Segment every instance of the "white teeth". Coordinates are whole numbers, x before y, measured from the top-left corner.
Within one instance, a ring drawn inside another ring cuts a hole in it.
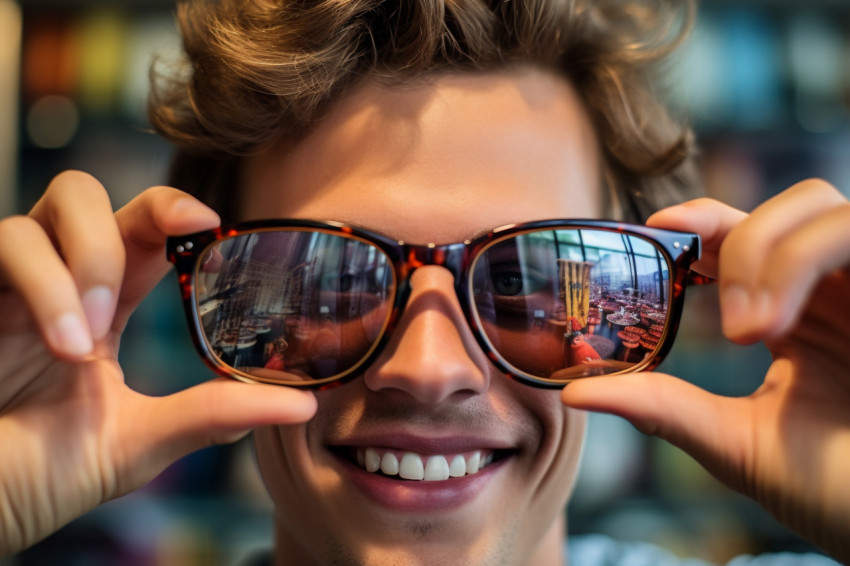
[[[448,479],[450,476],[450,471],[448,463],[445,457],[440,455],[441,456],[433,456],[429,458],[424,471],[424,481],[440,481]]]
[[[382,457],[381,462],[381,470],[383,474],[390,475],[397,475],[399,472],[399,462],[397,457],[393,454],[388,452]]]
[[[360,456],[362,453],[364,462],[360,465],[370,472],[375,472],[379,470],[381,466],[381,458],[377,451],[371,448],[369,448],[364,451],[358,450],[358,464],[360,461]]]
[[[467,474],[473,474],[478,472],[480,468],[480,453],[476,451],[467,461]]]
[[[467,474],[467,464],[462,455],[457,455],[452,458],[451,466],[450,464],[449,469],[449,475],[452,477],[461,477]]]
[[[425,477],[425,473],[422,458],[416,454],[412,453],[405,453],[402,457],[398,473],[402,478],[412,480],[423,480]]]
[[[494,456],[492,452],[483,454],[479,451],[474,451],[466,454],[422,456],[412,452],[405,452],[400,459],[395,453],[388,451],[381,454],[378,449],[372,448],[361,449],[356,450],[356,460],[359,466],[369,472],[380,472],[388,476],[399,476],[404,479],[410,480],[439,481],[475,474],[493,461]]]

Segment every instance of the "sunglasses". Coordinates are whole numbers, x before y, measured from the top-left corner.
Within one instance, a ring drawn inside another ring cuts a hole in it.
[[[299,220],[262,220],[167,239],[168,258],[176,266],[186,315],[198,353],[215,372],[241,380],[320,389],[349,380],[375,360],[391,337],[409,297],[411,273],[423,265],[443,266],[454,274],[456,294],[473,335],[491,361],[509,377],[534,386],[555,388],[579,378],[654,369],[669,351],[679,324],[686,285],[709,282],[689,269],[700,253],[698,235],[601,220],[546,220],[500,227],[465,243],[412,245],[340,223]]]

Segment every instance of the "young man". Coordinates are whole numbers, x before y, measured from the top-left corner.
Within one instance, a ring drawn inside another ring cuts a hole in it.
[[[667,375],[637,372],[572,381],[561,390],[532,387],[555,377],[513,347],[540,348],[545,338],[511,318],[517,309],[536,322],[539,310],[509,299],[537,280],[526,269],[481,283],[477,266],[504,263],[495,242],[465,268],[451,255],[501,225],[562,218],[639,217],[686,177],[687,137],[675,133],[648,87],[645,67],[664,43],[635,40],[679,17],[672,7],[639,2],[430,3],[328,2],[284,6],[235,1],[181,7],[183,31],[194,74],[155,97],[154,123],[185,150],[177,157],[174,184],[200,195],[230,220],[295,219],[245,233],[244,248],[208,247],[189,268],[198,326],[214,363],[255,381],[293,381],[296,388],[219,378],[166,398],[148,398],[125,387],[116,358],[119,336],[132,310],[166,271],[165,238],[218,227],[220,215],[176,188],[152,187],[114,215],[102,186],[81,172],[57,176],[30,215],[0,222],[0,271],[3,277],[0,400],[0,550],[10,554],[33,543],[89,509],[141,486],[180,456],[210,443],[231,441],[254,429],[260,469],[277,508],[274,564],[484,564],[547,565],[564,563],[564,512],[578,464],[587,409],[615,413],[685,449],[724,482],[756,499],[780,520],[842,561],[849,560],[850,491],[846,486],[850,429],[846,307],[850,207],[838,191],[821,181],[805,181],[747,214],[710,200],[693,201],[653,214],[649,226],[701,235],[704,255],[691,267],[719,281],[724,332],[738,343],[765,340],[776,358],[761,388],[749,398],[721,399]],[[279,266],[308,247],[323,252],[297,271],[334,255],[334,243],[390,258],[376,262],[343,254],[343,267],[298,289],[299,304],[317,304],[279,333],[287,338],[285,371],[243,366],[229,358],[206,316],[226,308],[252,314],[274,300],[258,278],[235,293],[225,284],[251,253],[279,237],[298,244],[271,246]],[[602,374],[644,365],[621,350],[600,357]],[[511,236],[510,265],[534,266],[535,247],[519,254],[520,240]],[[330,317],[331,337],[319,345],[313,319],[314,310]],[[312,392],[298,391],[298,379],[337,380],[346,382]],[[190,257],[195,240],[172,240],[173,257]],[[398,288],[408,293],[399,311],[383,300]],[[321,310],[328,292],[352,311]],[[571,237],[581,235],[562,222],[554,231]],[[456,291],[468,268],[470,294]],[[543,273],[538,280],[557,287],[559,276]],[[551,312],[540,326],[558,326]]]

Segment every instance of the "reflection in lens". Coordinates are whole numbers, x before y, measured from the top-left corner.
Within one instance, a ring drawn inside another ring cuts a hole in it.
[[[654,355],[665,330],[669,305],[669,267],[664,255],[654,244],[640,237],[602,230],[584,229],[561,229],[526,233],[503,240],[491,246],[477,259],[472,272],[473,297],[478,319],[485,336],[502,359],[521,372],[539,378],[560,381],[627,370]]]
[[[250,233],[218,241],[202,254],[195,280],[198,310],[208,347],[221,362],[261,381],[291,383],[332,379],[358,365],[372,350],[387,324],[394,287],[394,276],[388,259],[380,249],[358,240],[339,235],[314,231],[278,231]]]

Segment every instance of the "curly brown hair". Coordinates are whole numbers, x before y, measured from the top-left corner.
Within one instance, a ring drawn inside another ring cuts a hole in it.
[[[238,178],[241,159],[285,138],[295,143],[321,120],[329,105],[366,77],[389,81],[409,81],[439,72],[484,72],[525,65],[555,70],[571,81],[585,104],[600,141],[611,216],[640,221],[654,210],[698,191],[691,130],[676,124],[657,89],[659,65],[688,32],[695,10],[694,1],[664,0],[410,0],[403,2],[376,0],[187,0],[178,4],[178,21],[186,51],[187,72],[155,73],[149,113],[154,129],[177,146],[170,183],[201,198],[229,219],[238,214]]]

